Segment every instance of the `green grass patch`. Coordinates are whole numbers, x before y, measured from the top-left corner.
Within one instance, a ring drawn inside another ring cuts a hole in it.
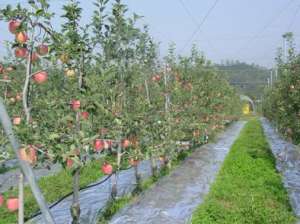
[[[53,203],[72,191],[72,176],[70,170],[63,170],[53,175],[44,177],[42,177],[38,182],[38,183],[48,203]],[[81,170],[80,181],[80,186],[83,187],[88,185],[100,179],[103,175],[100,169],[101,165],[101,160],[96,160],[89,163]],[[28,217],[39,210],[39,208],[31,191],[27,185],[24,190],[25,190],[25,216]],[[8,224],[17,223],[17,213],[10,213],[3,205],[0,209],[0,224]],[[19,195],[17,189],[13,189],[4,193],[5,198]]]
[[[222,167],[203,204],[194,212],[192,222],[194,224],[284,224],[295,223],[295,218],[288,200],[287,193],[282,184],[280,174],[276,171],[274,158],[265,139],[262,127],[257,119],[252,119],[246,124],[239,137],[235,142]]]

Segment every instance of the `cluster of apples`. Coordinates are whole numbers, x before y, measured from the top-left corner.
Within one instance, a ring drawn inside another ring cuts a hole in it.
[[[19,206],[19,199],[14,197],[7,199],[6,203],[6,207],[10,212],[14,212],[18,210]],[[5,201],[4,197],[1,193],[0,196],[0,207],[2,207],[4,205]]]
[[[111,148],[113,144],[113,140],[107,139],[96,139],[93,146],[95,152],[100,152],[104,150],[107,150]],[[77,112],[80,110],[81,106],[81,101],[77,99],[74,99],[70,101],[70,106],[73,111]],[[104,174],[109,175],[111,174],[113,170],[112,165],[106,162],[102,165],[101,169]],[[130,147],[132,145],[131,144],[130,140],[126,139],[124,139],[121,141],[121,145],[123,149],[126,149]],[[82,111],[84,112],[80,112],[80,117],[85,120],[89,118],[89,113],[86,111]],[[66,164],[68,168],[71,168],[72,167],[74,162],[73,161],[73,160],[69,158],[66,160]],[[103,129],[101,129],[101,132],[108,131]]]
[[[155,82],[159,82],[161,80],[161,76],[157,74],[153,76],[152,77],[152,81]]]
[[[29,56],[29,52],[26,46],[26,44],[29,39],[28,35],[25,31],[21,31],[19,32],[20,29],[22,24],[20,20],[13,19],[9,21],[9,25],[8,27],[10,32],[15,35],[16,40],[19,44],[19,45],[15,50],[15,56],[18,58],[28,58]],[[31,60],[33,64],[39,60],[39,56],[44,56],[48,54],[49,50],[48,45],[44,44],[41,44],[37,46],[36,51],[32,52],[31,56]],[[37,84],[41,84],[47,81],[48,75],[46,71],[39,71],[32,76],[33,79]]]

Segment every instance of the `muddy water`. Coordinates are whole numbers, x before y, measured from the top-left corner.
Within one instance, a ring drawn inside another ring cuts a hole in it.
[[[277,170],[283,174],[283,182],[288,192],[291,204],[296,215],[300,218],[300,148],[286,141],[280,136],[266,119],[262,118],[261,120],[264,130],[264,131],[276,160],[276,164]]]
[[[143,194],[133,203],[123,209],[113,217],[110,223],[113,224],[155,224],[159,223],[176,224],[186,223],[190,220],[192,213],[197,206],[203,201],[204,197],[208,192],[211,184],[214,180],[225,157],[234,141],[237,137],[245,123],[246,122],[237,122],[229,128],[217,139],[216,143],[209,144],[202,147],[197,150],[168,176],[163,178],[154,186]]]

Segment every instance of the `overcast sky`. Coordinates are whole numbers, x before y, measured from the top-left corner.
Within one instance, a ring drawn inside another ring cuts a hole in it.
[[[300,0],[219,0],[214,6],[215,0],[124,0],[129,6],[130,11],[144,16],[143,23],[149,24],[151,33],[161,45],[160,54],[165,56],[169,42],[174,42],[177,46],[178,52],[185,54],[189,51],[192,43],[196,43],[201,51],[203,51],[208,58],[217,63],[227,59],[238,60],[263,65],[269,67],[273,66],[277,47],[282,46],[282,34],[289,31],[294,32],[298,53],[300,44]],[[88,22],[93,10],[92,0],[81,0],[81,5],[84,9],[84,14],[82,24]],[[7,32],[7,24],[0,22],[0,52],[2,56],[5,51],[3,47],[3,40],[8,40],[13,37]],[[59,16],[62,6],[68,0],[51,0],[53,9]],[[0,7],[4,7],[7,3],[14,4],[20,2],[28,2],[25,0],[0,0]],[[200,31],[191,39],[192,35],[201,23],[210,10],[210,13],[201,27]],[[58,16],[54,22],[58,25],[61,20]]]

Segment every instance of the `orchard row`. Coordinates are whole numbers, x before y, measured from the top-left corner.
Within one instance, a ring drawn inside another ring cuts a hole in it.
[[[280,132],[290,140],[298,144],[300,143],[300,56],[295,52],[293,36],[292,33],[288,33],[283,36],[289,47],[288,54],[286,58],[281,49],[277,57],[277,77],[274,77],[274,81],[265,92],[263,103],[263,109],[265,116],[269,118],[276,126]]]
[[[15,37],[10,46],[13,53],[0,67],[1,78],[1,92],[10,113],[15,132],[22,142],[22,146],[19,151],[19,158],[35,166],[59,163],[64,167],[72,170],[74,180],[79,178],[81,168],[90,160],[101,157],[114,157],[115,161],[98,164],[104,174],[112,175],[126,163],[136,167],[140,160],[151,160],[153,175],[157,172],[156,161],[161,160],[168,166],[172,166],[172,160],[176,158],[180,152],[181,142],[204,144],[208,137],[239,116],[240,106],[239,98],[232,87],[217,73],[209,61],[194,46],[189,56],[175,56],[175,46],[170,45],[169,52],[162,61],[158,54],[158,46],[148,32],[148,26],[138,26],[139,16],[127,14],[127,6],[120,1],[95,0],[95,10],[90,24],[81,25],[82,9],[76,1],[70,0],[63,8],[62,23],[60,29],[55,30],[51,24],[54,16],[46,0],[30,1],[30,8],[24,8],[19,5],[15,8],[9,6],[1,11],[1,19],[7,22],[8,30]],[[74,223],[79,219],[80,209],[79,201],[75,200],[72,206]],[[2,145],[9,145],[3,134],[1,138]],[[74,196],[80,186],[73,186]]]

